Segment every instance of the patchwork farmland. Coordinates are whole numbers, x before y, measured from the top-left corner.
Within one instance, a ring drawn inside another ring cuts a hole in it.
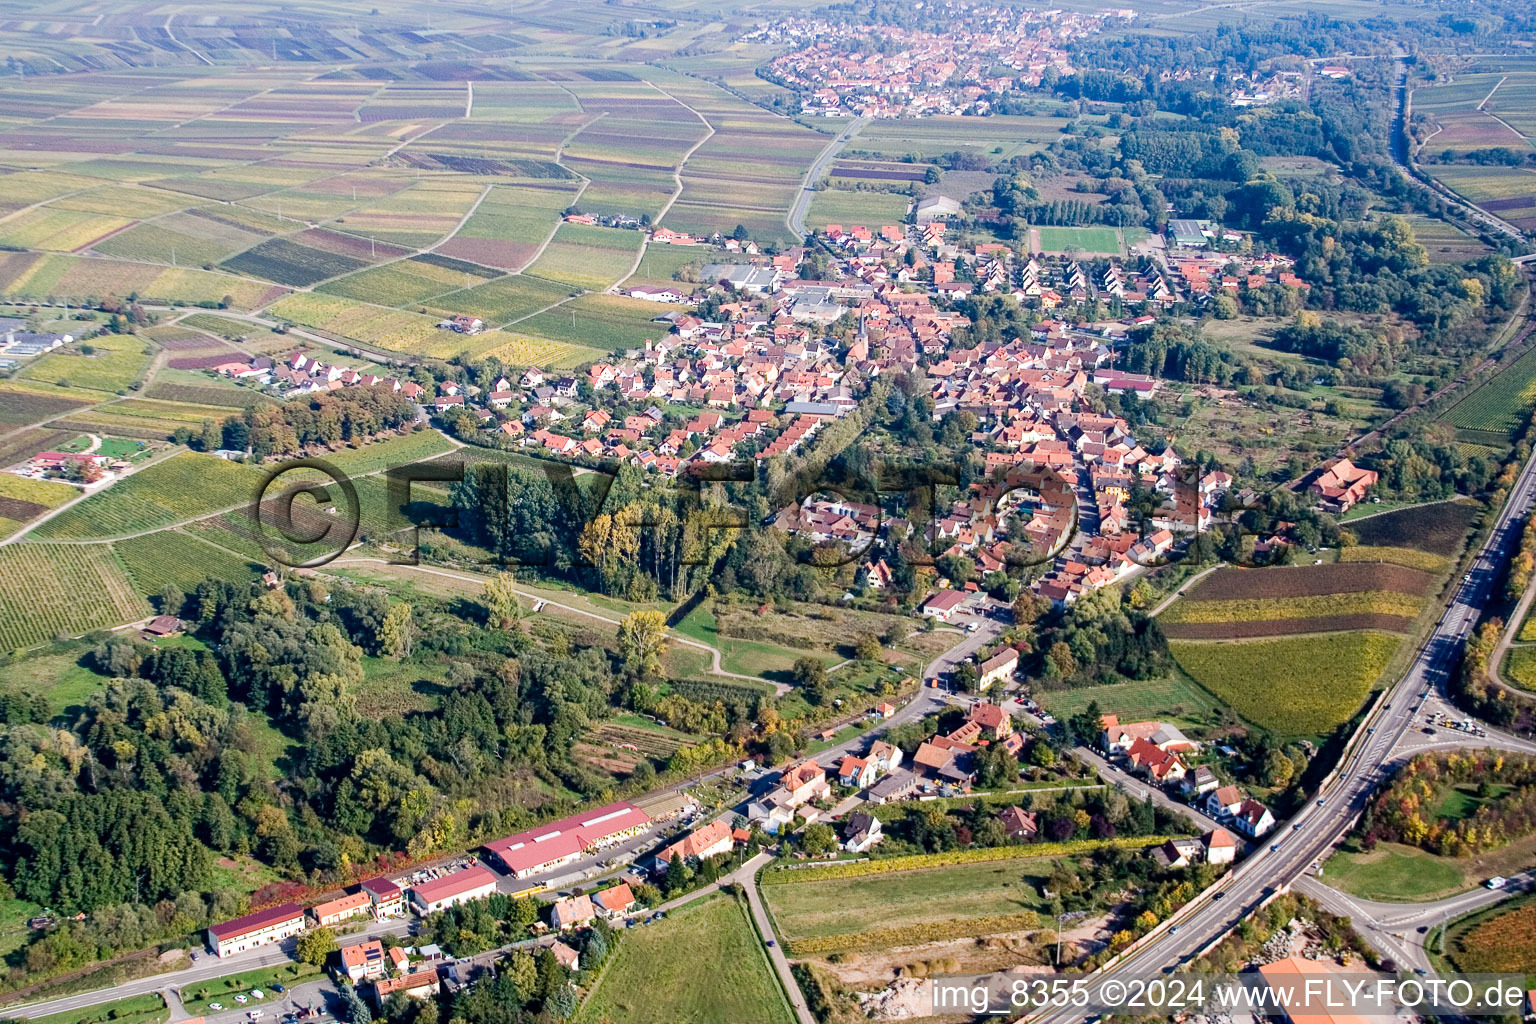
[[[596,214],[660,219],[682,230],[729,232],[742,223],[765,241],[783,241],[783,216],[823,136],[698,80],[657,67],[622,65],[587,76],[556,62],[509,67],[462,61],[422,67],[384,84],[350,72],[317,80],[276,68],[245,76],[172,79],[176,87],[125,97],[83,79],[30,114],[18,106],[18,123],[64,115],[96,126],[113,144],[80,154],[75,141],[42,133],[12,136],[51,170],[7,174],[1,217],[0,298],[76,303],[111,294],[149,301],[260,310],[333,339],[414,355],[498,354],[568,367],[646,333],[642,317],[596,302],[576,306],[576,323],[539,312],[584,292],[603,292],[628,277],[643,249],[642,233],[560,223],[573,205]],[[430,319],[462,313],[514,331],[471,338],[441,336]],[[166,129],[193,120],[197,129],[167,141],[123,133]],[[181,369],[206,366],[222,349],[177,355]],[[671,281],[670,261],[660,256],[645,272]],[[126,409],[104,413],[99,425],[125,427]]]
[[[1366,629],[1405,631],[1422,608],[1437,579],[1428,573],[1388,563],[1341,563],[1251,570],[1223,569],[1211,574],[1165,612],[1159,620],[1170,639],[1214,640]]]

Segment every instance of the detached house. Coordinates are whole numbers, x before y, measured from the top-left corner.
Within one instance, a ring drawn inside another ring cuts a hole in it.
[[[1186,770],[1176,754],[1170,753],[1142,738],[1137,737],[1125,754],[1132,767],[1160,785],[1164,785],[1177,782],[1185,776]]]
[[[1320,497],[1328,510],[1343,513],[1365,497],[1367,491],[1378,482],[1378,474],[1374,471],[1357,467],[1346,457],[1325,468],[1309,486],[1309,490]]]
[[[1010,839],[1026,841],[1033,839],[1038,832],[1038,823],[1036,814],[1015,806],[1005,808],[999,813],[998,817],[1006,833]]]
[[[733,847],[730,824],[721,818],[703,826],[677,842],[666,847],[655,856],[654,868],[658,873],[666,871],[672,860],[680,858],[686,863],[697,862],[729,852]]]
[[[831,789],[824,772],[814,760],[807,760],[786,770],[781,779],[779,786],[762,797],[749,802],[747,816],[749,820],[762,822],[765,831],[776,833],[779,827],[793,821],[796,810],[814,801],[831,798]]]
[[[556,900],[551,906],[551,923],[557,931],[563,931],[588,925],[596,918],[596,910],[590,897],[586,895]]]
[[[854,853],[864,853],[883,838],[882,827],[878,818],[865,811],[857,811],[850,816],[843,829],[843,846],[846,851]]]
[[[1019,663],[1019,656],[1016,649],[1009,647],[980,664],[977,689],[984,692],[996,683],[1012,680]]]
[[[873,782],[876,773],[874,765],[865,759],[849,755],[843,759],[839,768],[839,783],[844,786],[862,788]]]

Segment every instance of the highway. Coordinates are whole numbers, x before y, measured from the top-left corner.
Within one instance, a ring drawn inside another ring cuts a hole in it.
[[[1281,823],[1253,853],[1219,883],[1199,895],[1172,917],[1175,925],[1103,973],[1145,975],[1173,969],[1190,960],[1249,916],[1263,899],[1300,878],[1313,862],[1325,857],[1349,828],[1383,778],[1391,771],[1396,750],[1413,725],[1421,694],[1443,692],[1464,640],[1479,619],[1492,594],[1502,566],[1517,547],[1523,519],[1536,501],[1536,458],[1525,464],[1466,581],[1461,583],[1441,620],[1409,669],[1366,723],[1332,782],[1289,821]],[[1082,1013],[1068,1009],[1043,1013],[1034,1019],[1042,1024],[1061,1024],[1086,1019]],[[1469,737],[1467,746],[1480,745]]]

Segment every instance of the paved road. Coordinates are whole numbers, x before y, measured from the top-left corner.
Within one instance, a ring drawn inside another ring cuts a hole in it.
[[[1204,832],[1225,826],[1191,806],[1173,798],[1158,787],[1150,785],[1116,767],[1100,755],[1086,747],[1079,746],[1072,751],[1075,757],[1095,767],[1101,778],[1118,786],[1134,799],[1140,801],[1151,795],[1154,803],[1172,813],[1180,815],[1192,821]],[[1241,841],[1241,836],[1233,832],[1234,837]]]
[[[792,233],[802,238],[808,234],[805,224],[805,216],[815,191],[814,186],[826,172],[839,151],[868,122],[869,118],[856,118],[851,121],[846,128],[823,149],[806,173],[786,218],[787,225]]]
[[[775,934],[772,924],[758,890],[755,879],[756,871],[763,865],[755,863],[761,859],[764,865],[766,855],[760,855],[746,865],[741,871],[750,871],[742,880],[746,890],[750,911],[760,936],[770,943],[765,948],[771,962],[783,985],[796,1014],[798,1024],[816,1024],[816,1019],[811,1013],[803,994],[791,971],[790,964],[781,946],[772,938]]]
[[[203,953],[197,962],[182,969],[122,983],[107,989],[94,990],[43,1002],[2,1008],[6,1017],[31,1018],[80,1010],[103,1003],[170,988],[183,989],[198,982],[207,981],[232,974],[289,963],[293,960],[294,940],[289,940],[281,944],[261,947],[243,954],[222,958]],[[415,918],[401,918],[382,922],[371,922],[366,928],[342,937],[349,944],[383,936],[409,934],[415,923]]]
[[[1428,933],[1444,923],[1536,888],[1536,869],[1511,878],[1503,889],[1492,890],[1482,887],[1440,900],[1421,903],[1391,903],[1368,900],[1338,891],[1312,876],[1303,876],[1295,887],[1320,902],[1327,909],[1350,918],[1355,927],[1380,951],[1397,960],[1400,967],[1430,969],[1430,962],[1423,945]]]
[[[1333,781],[1292,819],[1267,837],[1268,841],[1213,888],[1199,895],[1176,915],[1177,933],[1165,932],[1110,969],[1112,973],[1165,971],[1197,956],[1200,951],[1243,921],[1264,898],[1295,881],[1344,835],[1377,786],[1390,771],[1396,750],[1412,726],[1421,693],[1441,691],[1464,641],[1489,602],[1504,565],[1517,546],[1522,518],[1536,502],[1536,461],[1526,462],[1482,550],[1478,553],[1468,581],[1459,586],[1448,609],[1405,676],[1390,691],[1382,706],[1368,719]],[[1083,1019],[1081,1014],[1061,1010],[1036,1018],[1056,1024]]]

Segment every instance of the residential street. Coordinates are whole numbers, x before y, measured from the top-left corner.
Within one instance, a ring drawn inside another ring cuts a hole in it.
[[[1170,812],[1191,819],[1200,831],[1205,832],[1224,826],[1195,808],[1171,797],[1160,788],[1146,783],[1121,770],[1087,747],[1079,746],[1073,749],[1074,756],[1094,767],[1105,781],[1118,786],[1129,796],[1138,801],[1143,800],[1150,794],[1155,804]],[[1242,837],[1234,832],[1234,837],[1242,843]]]

